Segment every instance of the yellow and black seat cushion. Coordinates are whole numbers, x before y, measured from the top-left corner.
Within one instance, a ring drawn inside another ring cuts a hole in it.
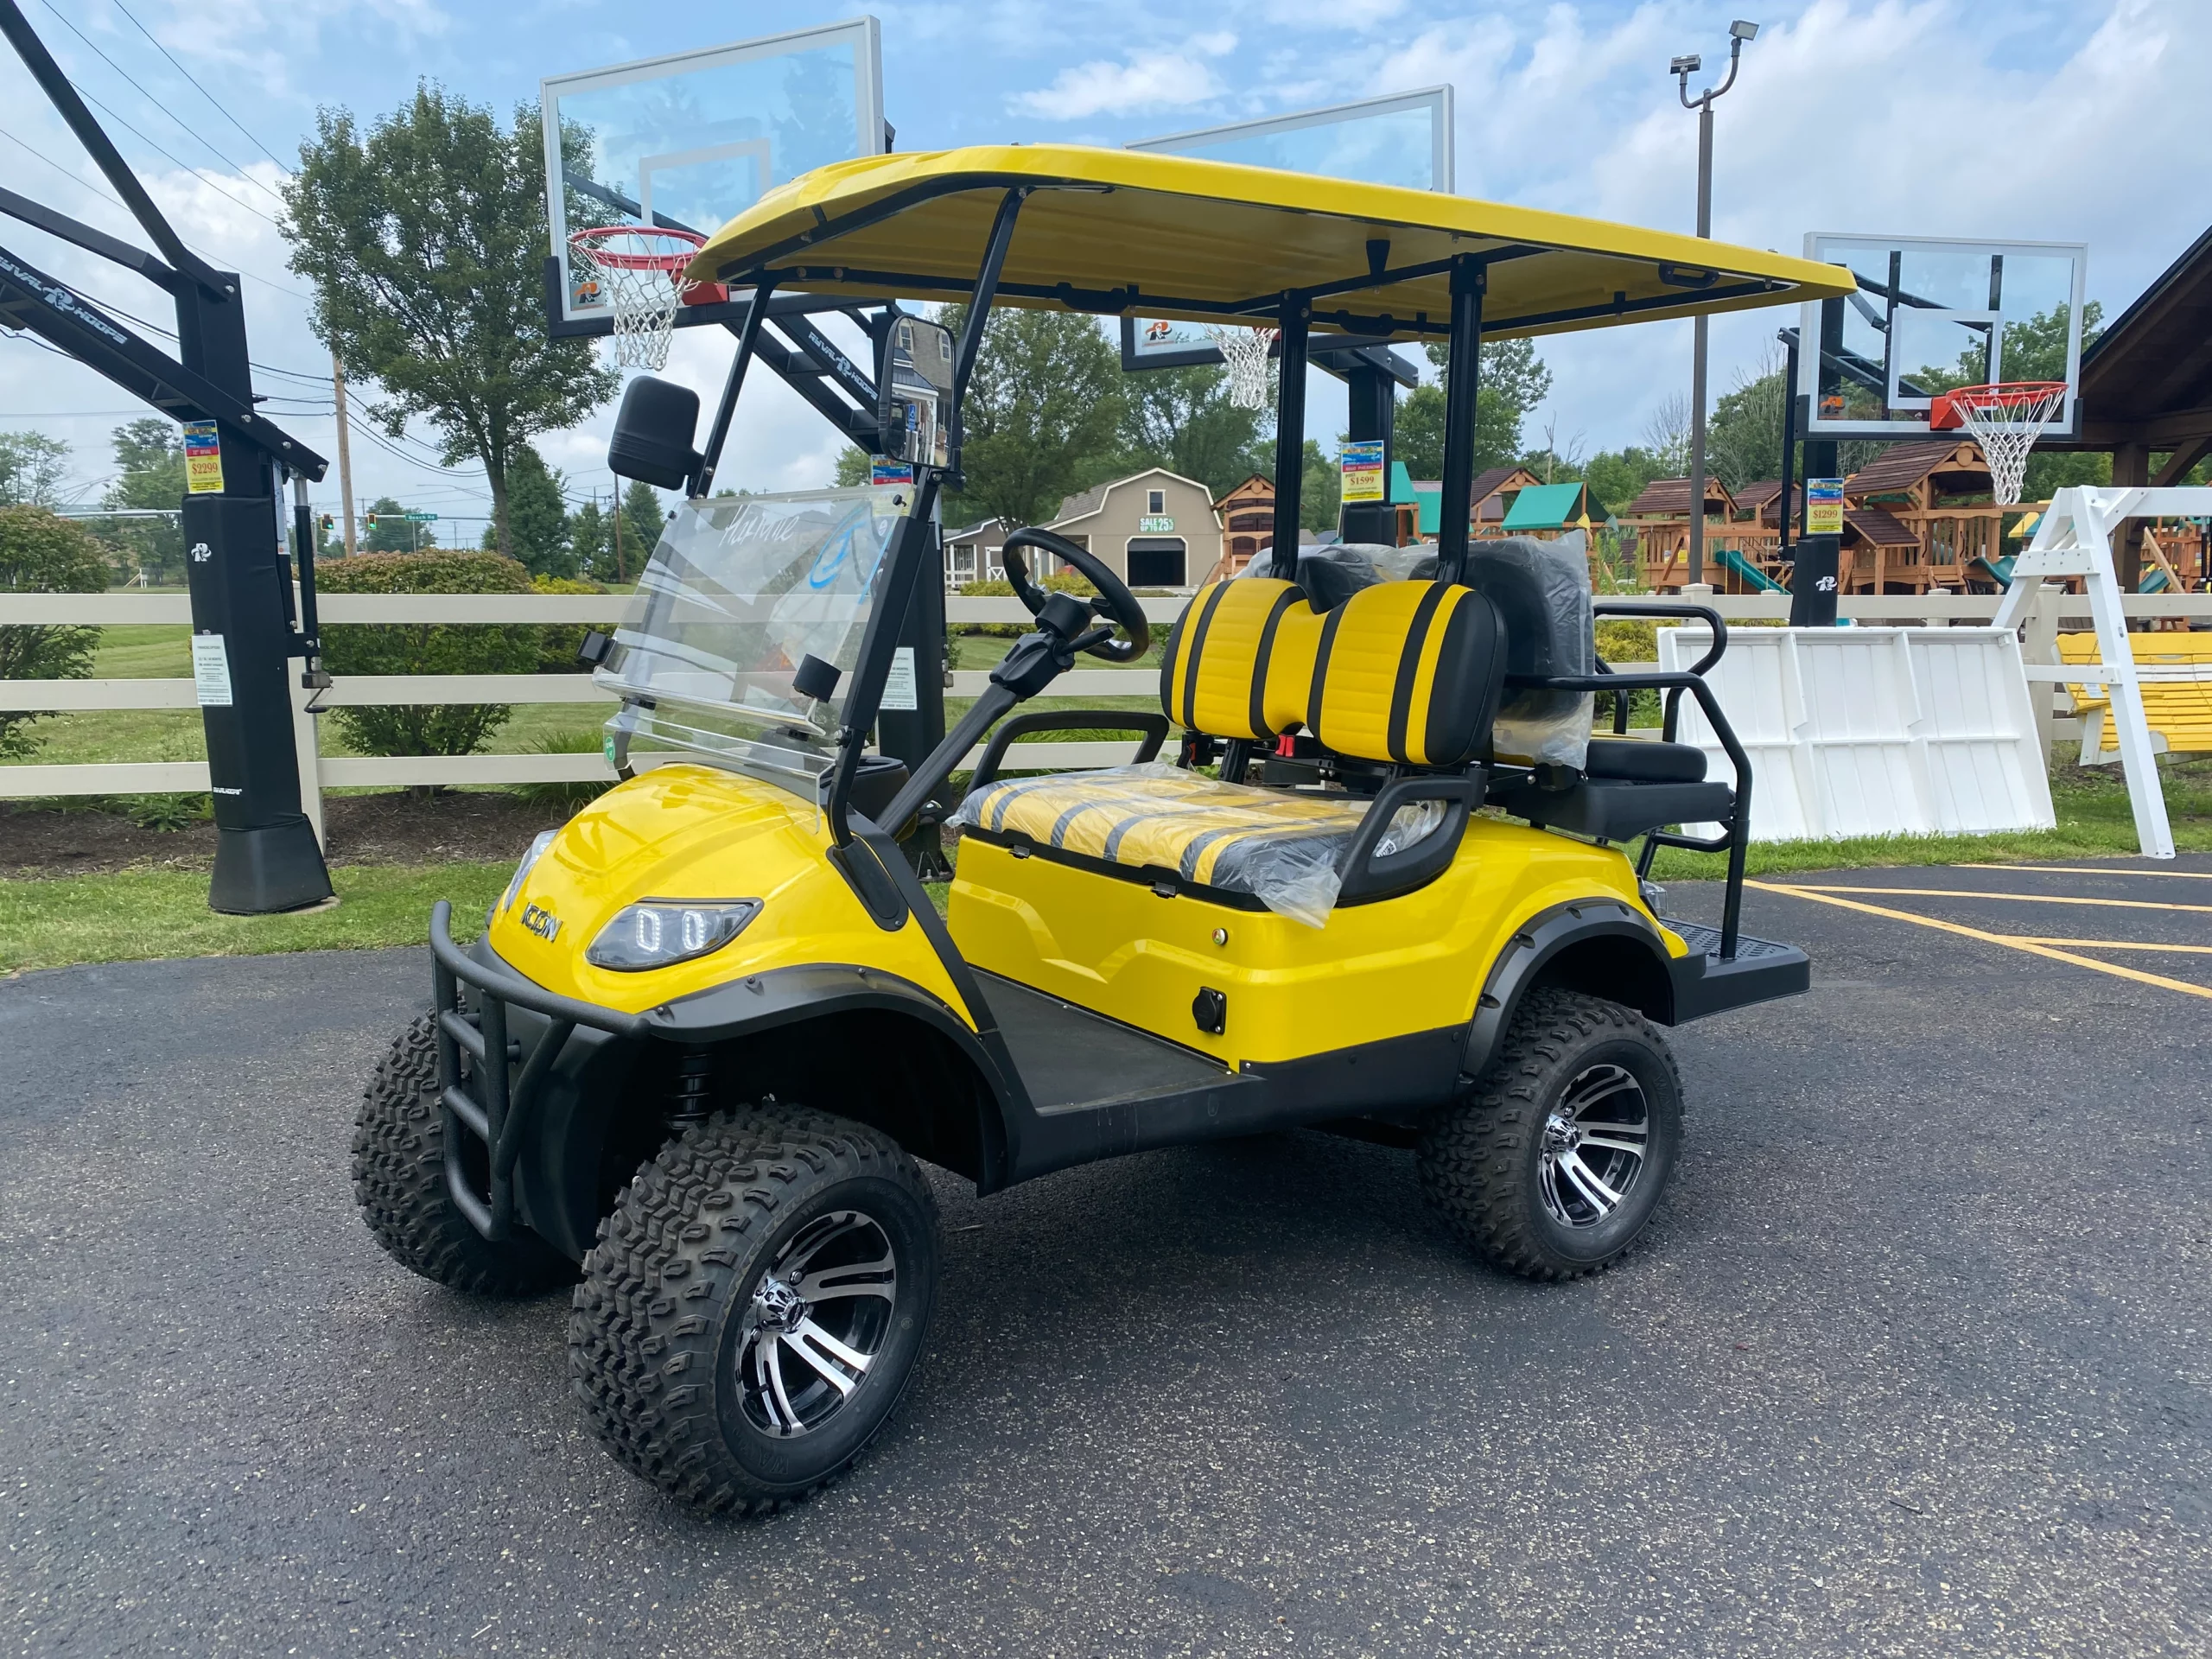
[[[1157,763],[1146,766],[1001,781],[964,803],[957,820],[990,840],[1131,875],[1156,871],[1186,884],[1263,903],[1287,873],[1330,866],[1353,840],[1365,815],[1366,802],[1243,787]]]
[[[1303,719],[1311,667],[1323,624],[1297,585],[1286,581],[1242,577],[1214,582],[1199,590],[1177,621],[1163,652],[1160,683],[1161,707],[1170,721],[1186,729],[1228,740],[1267,741]]]
[[[1362,588],[1325,618],[1317,643],[1305,724],[1322,746],[1341,755],[1404,766],[1452,769],[1465,765],[1484,748],[1503,679],[1503,643],[1497,612],[1484,595],[1466,587],[1405,580]]]

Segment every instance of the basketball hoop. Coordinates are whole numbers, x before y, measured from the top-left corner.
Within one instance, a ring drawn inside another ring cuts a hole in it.
[[[678,307],[709,294],[720,284],[685,284],[681,275],[707,238],[694,232],[635,224],[581,229],[569,238],[573,263],[594,274],[613,315],[613,364],[657,371],[665,365]]]
[[[1937,396],[1930,405],[1930,430],[1965,429],[1979,444],[1990,467],[1995,500],[2005,506],[2018,504],[2028,457],[2037,436],[2063,405],[2069,386],[2063,381],[2023,381],[1961,387]]]
[[[1268,403],[1270,353],[1279,331],[1272,327],[1254,328],[1208,325],[1205,331],[1220,351],[1228,372],[1230,403],[1240,409],[1260,409]]]

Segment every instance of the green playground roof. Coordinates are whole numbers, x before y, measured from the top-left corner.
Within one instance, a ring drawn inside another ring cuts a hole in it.
[[[1527,530],[1554,530],[1572,527],[1587,518],[1583,499],[1586,486],[1580,481],[1526,486],[1520,491],[1503,521],[1502,528],[1509,532]]]

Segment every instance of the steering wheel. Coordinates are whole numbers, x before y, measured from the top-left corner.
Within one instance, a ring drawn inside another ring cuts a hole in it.
[[[1019,550],[1031,546],[1071,563],[1099,590],[1089,602],[1092,614],[1109,619],[1113,626],[1090,628],[1071,642],[1073,648],[1116,664],[1134,662],[1144,657],[1149,646],[1149,625],[1139,601],[1108,565],[1081,546],[1060,536],[1039,529],[1023,528],[1008,536],[1001,550],[1003,566],[1013,590],[1033,617],[1042,613],[1051,594],[1032,582]],[[1125,638],[1115,638],[1116,626]]]

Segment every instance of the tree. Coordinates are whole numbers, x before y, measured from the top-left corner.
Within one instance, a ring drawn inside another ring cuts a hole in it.
[[[1479,357],[1474,461],[1475,469],[1514,463],[1522,452],[1522,428],[1528,416],[1548,397],[1553,378],[1548,367],[1535,356],[1533,340],[1522,340],[1485,343]],[[1446,397],[1441,382],[1417,386],[1400,402],[1394,421],[1394,450],[1412,476],[1426,479],[1442,477]],[[1427,349],[1431,360],[1441,372],[1446,367],[1446,348],[1432,343]]]
[[[291,267],[315,285],[312,325],[352,374],[375,379],[385,394],[366,412],[395,437],[411,416],[426,416],[442,438],[446,465],[474,456],[487,474],[500,549],[513,551],[507,500],[508,470],[531,435],[572,426],[614,393],[620,376],[597,367],[590,340],[555,341],[548,338],[541,283],[546,221],[540,112],[524,105],[504,130],[493,114],[424,81],[409,104],[362,134],[348,111],[321,110],[316,140],[302,146],[300,171],[284,186]],[[581,172],[589,162],[579,137],[566,164]]]
[[[1659,456],[1641,447],[1630,446],[1618,452],[1602,452],[1589,458],[1581,473],[1587,489],[1594,518],[1623,512],[1654,479],[1680,475],[1669,471]]]
[[[1122,378],[1122,414],[1115,472],[1122,475],[1158,466],[1203,483],[1217,498],[1261,466],[1257,458],[1268,413],[1263,409],[1241,409],[1230,400],[1226,371],[1218,365],[1192,366],[1127,373]]]
[[[1668,394],[1652,409],[1644,423],[1642,446],[1662,468],[1657,477],[1687,477],[1689,469],[1692,424],[1689,401],[1687,395],[1678,391]]]
[[[961,522],[998,517],[1019,526],[1048,522],[1065,496],[1097,480],[1100,461],[1116,453],[1124,403],[1117,354],[1092,318],[1078,314],[1008,308],[993,310],[963,404],[965,486],[950,514]],[[946,306],[939,319],[958,337],[965,328],[966,306]]]
[[[550,468],[533,447],[525,443],[518,447],[509,471],[508,515],[511,554],[536,576],[574,577],[579,562],[571,544],[571,528],[563,493],[565,481],[560,474]]]
[[[837,455],[835,480],[836,487],[848,488],[861,486],[870,483],[872,460],[868,454],[856,447],[849,445]]]
[[[111,441],[118,474],[105,496],[104,505],[111,508],[177,512],[186,492],[186,468],[181,438],[175,424],[166,418],[149,416],[114,429]],[[108,538],[127,575],[143,569],[155,581],[181,583],[184,579],[184,550],[181,526],[175,518],[111,521]]]
[[[34,431],[0,432],[0,507],[29,504],[50,509],[60,505],[60,489],[70,452],[67,443]]]
[[[1782,442],[1789,391],[1785,384],[1784,369],[1770,349],[1754,372],[1738,370],[1734,389],[1719,399],[1707,424],[1707,469],[1732,493],[1756,481],[1780,478]]]
[[[1339,518],[1341,480],[1339,467],[1325,454],[1317,439],[1305,439],[1300,501],[1300,529],[1322,533],[1336,529]],[[1274,473],[1275,441],[1268,438],[1255,446],[1252,466],[1246,469],[1272,479]]]
[[[105,592],[112,572],[99,541],[83,526],[32,504],[0,506],[0,592]],[[89,674],[101,630],[92,626],[40,625],[0,626],[0,680],[82,678]],[[41,713],[0,709],[0,756],[16,760],[29,754],[38,745],[27,728]]]
[[[636,578],[652,556],[666,525],[666,516],[658,491],[642,480],[632,480],[623,495],[620,512],[622,543],[620,562],[626,581]]]
[[[594,493],[571,517],[569,525],[569,546],[578,570],[593,580],[606,581],[614,575],[609,513],[602,509]]]

